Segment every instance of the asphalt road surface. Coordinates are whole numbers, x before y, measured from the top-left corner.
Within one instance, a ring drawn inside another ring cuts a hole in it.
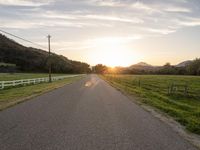
[[[95,75],[88,75],[86,78],[35,98],[0,112],[0,150],[196,150],[193,146],[181,137],[167,125],[151,115],[151,114],[132,102],[125,96]]]

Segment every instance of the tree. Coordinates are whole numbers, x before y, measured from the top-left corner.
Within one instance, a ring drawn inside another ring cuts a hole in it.
[[[170,68],[171,66],[172,65],[168,62],[163,66],[166,68]]]
[[[96,64],[98,65],[92,67],[92,71],[95,73],[102,74],[107,72],[108,71],[108,67],[104,65],[100,64]]]
[[[192,61],[189,65],[186,66],[187,73],[191,75],[200,75],[200,58],[196,58],[196,59]]]

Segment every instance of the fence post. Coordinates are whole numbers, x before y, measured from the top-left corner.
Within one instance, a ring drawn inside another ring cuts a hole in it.
[[[184,87],[185,88],[184,92],[184,96],[188,95],[188,85],[186,83]]]
[[[174,84],[173,82],[170,86],[170,94],[173,94],[174,92]]]
[[[138,83],[139,87],[141,87],[141,82],[140,77]]]
[[[1,89],[4,89],[4,81],[2,81],[1,84]]]
[[[170,85],[168,85],[168,90],[167,88],[168,92],[168,96],[170,93]]]

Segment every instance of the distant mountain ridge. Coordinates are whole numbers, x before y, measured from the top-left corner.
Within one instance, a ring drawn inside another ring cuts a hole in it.
[[[127,68],[131,69],[144,70],[154,70],[155,68],[155,67],[147,63],[143,62],[139,62],[139,63],[132,65]]]
[[[140,62],[135,64],[134,64],[128,67],[129,68],[148,68],[149,67],[150,68],[154,68],[159,67],[159,68],[163,66],[154,66],[145,62]],[[191,63],[192,63],[192,60],[188,60],[181,62],[176,65],[172,65],[170,66],[181,67],[185,67]]]
[[[153,66],[144,62],[140,62],[134,65],[137,66]]]
[[[166,67],[164,66],[154,66],[149,64],[145,62],[139,62],[139,63],[131,65],[132,66],[127,67],[127,69],[134,71],[160,71],[158,70],[163,69]],[[191,63],[193,62],[191,60],[187,60],[185,61],[184,61],[180,63],[179,63],[176,65],[171,65],[171,67],[173,67],[182,68],[187,66]]]
[[[191,60],[188,60],[184,61],[174,66],[179,67],[185,67],[191,63],[193,62]]]
[[[134,64],[128,67],[118,67],[115,69],[115,73],[126,74],[154,74],[171,75],[200,75],[200,58],[197,58],[193,60],[187,60],[180,63],[176,65],[172,65],[169,63],[167,63],[161,66],[153,66],[149,64],[144,62],[140,62],[136,64]]]

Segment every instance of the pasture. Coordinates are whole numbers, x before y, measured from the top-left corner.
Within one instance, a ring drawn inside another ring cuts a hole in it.
[[[106,80],[114,86],[123,91],[127,93],[136,97],[141,102],[156,108],[166,113],[171,116],[177,121],[187,128],[186,129],[196,134],[200,134],[200,77],[196,76],[174,76],[168,75],[170,76],[164,75],[102,75],[101,77]],[[173,92],[169,92],[169,89],[173,86]],[[187,87],[187,91],[185,91],[185,87]]]

